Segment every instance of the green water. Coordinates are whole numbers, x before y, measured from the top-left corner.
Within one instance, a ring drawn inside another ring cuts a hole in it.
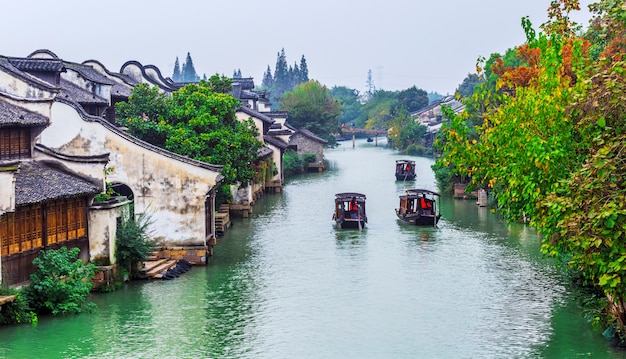
[[[539,240],[534,230],[518,225],[506,226],[484,208],[478,208],[474,202],[442,198],[442,219],[438,228],[417,228],[398,221],[394,214],[399,195],[407,188],[418,187],[436,190],[430,159],[415,157],[418,177],[416,182],[395,182],[394,161],[403,157],[385,147],[358,141],[354,150],[349,142],[325,154],[331,165],[326,172],[306,175],[289,181],[281,194],[266,195],[258,202],[250,219],[237,219],[219,242],[207,267],[196,267],[175,280],[134,282],[113,293],[92,295],[99,308],[96,313],[56,318],[41,318],[38,324],[0,327],[0,358],[626,358],[626,354],[611,349],[598,330],[594,330],[584,318],[557,270],[539,252]],[[364,231],[335,229],[331,219],[335,192],[353,191],[367,194],[368,223]]]

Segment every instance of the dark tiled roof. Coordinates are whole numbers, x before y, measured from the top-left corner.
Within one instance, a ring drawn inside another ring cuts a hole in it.
[[[34,162],[22,162],[16,177],[15,188],[16,196],[15,200],[17,205],[26,205],[40,203],[65,198],[69,198],[94,194],[101,192],[97,186],[76,176],[57,170],[40,163]]]
[[[111,95],[113,96],[127,98],[132,94],[132,90],[130,87],[119,84],[115,84],[112,88],[111,91]]]
[[[285,135],[290,135],[294,133],[294,131],[288,129],[284,129],[280,128],[281,129],[272,129],[268,131],[268,135],[274,136]]]
[[[265,115],[250,108],[244,106],[237,108],[237,111],[240,111],[245,113],[250,116],[257,118],[269,124],[271,124],[275,122],[275,120]]]
[[[0,56],[0,68],[25,81],[32,85],[50,92],[57,92],[57,87],[25,71],[19,69],[10,63],[8,58]]]
[[[260,158],[264,158],[270,156],[274,151],[268,147],[266,146],[262,146],[257,152],[258,157]]]
[[[34,71],[43,72],[61,72],[65,70],[65,68],[62,60],[56,59],[29,58],[13,58],[11,57],[7,59],[11,64],[21,71],[30,72]]]
[[[244,90],[250,90],[254,88],[254,83],[253,78],[233,78],[232,80],[233,86],[238,85]]]
[[[108,105],[108,101],[105,99],[97,95],[79,87],[68,81],[61,79],[61,93],[57,96],[72,99],[77,102],[83,104],[97,104]]]
[[[72,63],[66,63],[66,67],[77,72],[82,75],[86,79],[98,83],[103,84],[114,85],[115,81],[111,80],[94,69],[90,66],[86,65],[80,65]]]
[[[267,143],[275,146],[282,149],[285,149],[289,147],[289,146],[290,145],[281,139],[273,136],[269,136],[267,135],[265,136],[264,137],[264,141]]]
[[[4,101],[0,101],[0,127],[15,126],[15,125],[28,126],[39,126],[48,125],[48,118],[44,116],[24,109]]]
[[[329,141],[327,141],[319,137],[312,132],[305,128],[301,128],[303,129],[299,129],[294,135],[298,133],[302,133],[305,136],[318,142],[320,142],[324,144],[325,144]]]

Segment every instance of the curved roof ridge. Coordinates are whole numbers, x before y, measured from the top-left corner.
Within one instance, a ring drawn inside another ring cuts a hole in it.
[[[81,155],[71,155],[62,153],[54,149],[48,147],[40,143],[36,143],[34,147],[37,150],[54,157],[72,162],[89,163],[108,163],[109,159],[110,153],[105,153],[98,155],[87,155],[89,156]]]
[[[107,75],[112,76],[118,78],[126,84],[134,86],[138,84],[138,82],[133,79],[129,76],[124,74],[110,71],[108,68],[99,61],[94,59],[88,59],[90,60],[86,60],[81,63],[82,65],[91,66],[90,63],[94,63],[101,67],[102,69]],[[93,69],[97,72],[98,70]]]
[[[39,54],[44,54],[49,56],[52,58],[56,59],[60,59],[55,53],[47,49],[39,49],[30,53],[27,57],[31,58],[34,57]]]
[[[175,86],[173,82],[166,80],[161,74],[160,70],[156,66],[152,65],[143,65],[139,62],[135,60],[129,60],[122,65],[120,69],[120,73],[124,74],[124,70],[128,67],[132,65],[137,66],[140,70],[143,77],[150,82],[156,85],[163,86],[170,86],[163,89],[166,90],[175,91],[181,87],[179,86]],[[155,79],[145,71],[148,69],[155,71],[158,79]]]

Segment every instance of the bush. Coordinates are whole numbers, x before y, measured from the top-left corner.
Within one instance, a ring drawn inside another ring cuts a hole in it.
[[[145,213],[139,214],[135,220],[133,214],[134,212],[132,208],[122,214],[121,221],[117,228],[116,245],[116,257],[118,266],[126,270],[132,274],[133,265],[146,259],[154,249],[155,245],[150,236],[149,227],[152,223],[150,216]]]
[[[316,155],[314,154],[308,153],[302,155],[302,161],[303,161],[305,165],[307,165],[311,163],[315,163],[316,161]]]
[[[84,308],[92,287],[92,279],[95,273],[95,266],[91,264],[85,264],[77,258],[80,252],[79,248],[73,248],[69,250],[64,246],[57,250],[42,250],[37,258],[32,261],[36,270],[30,277],[30,285],[25,288],[25,294],[31,309],[38,313],[66,314],[71,313],[80,313]]]
[[[291,175],[295,174],[302,173],[304,168],[304,162],[300,155],[296,151],[292,150],[287,150],[283,156],[283,167],[285,175]]]
[[[0,311],[0,324],[11,324],[24,323],[37,322],[37,315],[33,312],[29,310],[28,305],[23,295],[19,290],[8,288],[0,289],[0,296],[8,296],[15,295],[16,297],[13,302],[2,304]]]

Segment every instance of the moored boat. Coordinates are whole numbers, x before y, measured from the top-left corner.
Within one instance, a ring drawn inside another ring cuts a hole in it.
[[[399,208],[395,209],[397,217],[403,221],[418,226],[436,226],[441,216],[438,209],[437,200],[440,195],[436,192],[425,189],[408,189],[405,194],[399,196]]]
[[[396,180],[406,181],[410,180],[414,180],[416,178],[415,169],[415,161],[411,160],[407,160],[403,159],[404,160],[396,160],[396,164],[395,171]]]
[[[365,204],[366,197],[364,194],[353,192],[344,192],[335,194],[335,204],[334,213],[332,218],[336,223],[336,227],[344,229],[349,228],[362,230],[367,222],[367,218]]]

